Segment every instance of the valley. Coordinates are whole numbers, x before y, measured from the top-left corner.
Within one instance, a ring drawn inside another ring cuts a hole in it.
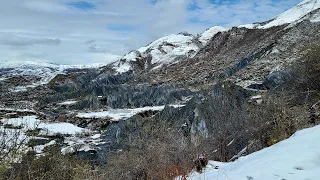
[[[229,28],[215,26],[198,35],[186,33],[172,34],[158,39],[148,45],[129,52],[119,59],[108,64],[80,65],[37,64],[28,62],[20,63],[4,63],[0,65],[0,164],[14,164],[4,171],[0,170],[0,176],[18,178],[23,177],[25,172],[16,173],[25,163],[37,169],[40,163],[49,166],[55,162],[57,166],[72,167],[69,174],[76,174],[82,179],[211,179],[274,179],[291,177],[315,179],[320,168],[318,161],[311,166],[311,156],[316,159],[319,154],[318,149],[320,114],[319,58],[320,54],[320,0],[305,0],[296,6],[268,21]],[[310,155],[310,159],[291,160],[300,155],[299,151]],[[276,167],[263,172],[258,171],[265,166],[272,166]],[[289,173],[300,170],[297,176]],[[61,179],[72,179],[67,174]],[[310,168],[306,173],[302,173],[305,167]],[[53,174],[44,174],[45,179]],[[48,160],[42,160],[47,157],[55,157]],[[295,166],[288,170],[285,166]],[[83,167],[79,173],[77,167]]]

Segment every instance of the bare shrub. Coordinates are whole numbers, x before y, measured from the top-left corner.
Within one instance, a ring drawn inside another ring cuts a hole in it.
[[[141,121],[136,123],[136,128],[140,129],[136,132],[128,134],[130,137],[126,147],[123,152],[109,156],[109,162],[107,168],[108,176],[111,179],[117,178],[122,179],[173,179],[180,175],[184,176],[192,170],[193,164],[194,153],[188,139],[179,132],[179,127],[174,127],[170,124],[166,122],[155,122],[151,120],[142,123]]]
[[[4,126],[0,127],[0,167],[0,178],[2,173],[6,172],[9,167],[9,165],[17,159],[23,152],[23,146],[26,140],[26,137],[22,136],[22,132],[21,128],[15,128],[13,129]]]
[[[58,147],[54,146],[47,149],[45,156],[36,157],[34,152],[30,151],[22,158],[21,162],[12,164],[12,166],[5,175],[5,179],[19,179],[23,180],[36,179],[44,179],[53,180],[57,179],[62,180],[79,179],[98,179],[98,176],[91,169],[91,165],[85,162],[86,161],[81,161],[72,156],[66,155],[62,155]]]

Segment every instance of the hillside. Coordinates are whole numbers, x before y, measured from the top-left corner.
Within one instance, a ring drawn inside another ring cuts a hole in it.
[[[309,179],[317,179],[320,166],[319,165],[319,152],[318,154],[319,144],[315,142],[320,140],[320,127],[317,126],[312,128],[306,129],[299,131],[286,140],[257,152],[240,158],[233,162],[225,163],[210,161],[207,167],[202,174],[194,173],[189,176],[188,179],[198,180],[196,179],[207,180],[215,179],[224,180],[246,180],[250,179],[254,180],[257,179],[261,180],[282,179],[290,179],[294,180]]]

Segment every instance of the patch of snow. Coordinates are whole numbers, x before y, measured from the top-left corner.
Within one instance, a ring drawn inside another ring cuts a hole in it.
[[[98,112],[80,113],[77,114],[77,117],[84,118],[110,118],[114,121],[118,121],[122,119],[126,119],[131,117],[141,112],[148,111],[148,110],[159,111],[163,110],[166,107],[164,106],[154,106],[152,107],[146,107],[131,109],[112,109],[105,111]],[[186,106],[184,105],[169,105],[176,108]]]
[[[199,38],[199,41],[203,44],[201,45],[206,45],[210,39],[216,35],[217,33],[227,31],[230,29],[219,26],[215,26],[213,27],[212,27],[207,30],[203,33],[201,35]]]
[[[81,128],[69,123],[47,123],[37,119],[37,116],[25,116],[21,118],[16,118],[2,119],[3,124],[11,124],[15,126],[21,126],[26,130],[32,130],[36,128],[40,128],[43,129],[40,134],[50,135],[59,134],[57,133],[64,134],[69,134],[74,135],[80,133],[82,133],[85,129]]]
[[[83,133],[84,131],[84,129],[76,126],[72,124],[68,123],[48,123],[44,124],[40,124],[39,127],[40,128],[45,130],[41,133],[44,134],[54,135],[57,134],[69,134],[73,135]]]
[[[264,81],[260,81],[248,80],[242,80],[244,81],[240,81],[235,84],[238,85],[244,88],[246,88],[251,85],[254,84],[262,84],[263,82]]]
[[[71,105],[76,103],[79,101],[70,100],[72,101],[67,101],[59,103],[57,104],[62,105]]]
[[[101,136],[101,134],[96,134],[90,137],[93,139],[99,139]]]
[[[120,63],[116,69],[117,72],[122,73],[126,72],[130,70],[132,70],[132,68],[129,62],[126,61],[125,63],[121,64]]]
[[[57,144],[56,143],[56,141],[54,140],[50,141],[49,143],[42,145],[35,146],[34,149],[37,154],[39,154],[43,153],[44,148],[50,146]]]
[[[251,96],[250,99],[261,99],[262,97],[262,95],[258,95],[254,96]]]
[[[210,161],[204,172],[200,174],[196,172],[191,173],[187,179],[192,180],[210,180],[214,179],[221,180],[246,180],[250,179],[255,180],[263,180],[282,179],[299,180],[306,179],[315,180],[319,178],[320,166],[320,142],[320,126],[317,126],[296,132],[293,136],[288,139],[278,143],[272,146],[259,151],[244,157],[241,157],[236,161],[228,163],[223,163],[214,161]]]
[[[4,81],[5,80],[9,78],[0,78],[0,81]]]
[[[244,24],[246,25],[242,25],[238,26],[238,28],[242,28],[253,29],[258,25],[256,24]]]
[[[94,148],[87,144],[85,146],[84,144],[81,148],[80,147],[78,151],[82,151],[87,152],[91,150],[94,150]]]
[[[138,56],[137,52],[133,51],[130,52],[123,57],[123,59],[125,59],[131,61],[136,61],[136,59]]]

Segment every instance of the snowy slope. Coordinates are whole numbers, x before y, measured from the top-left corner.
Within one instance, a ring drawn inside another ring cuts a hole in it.
[[[172,34],[167,36],[166,36],[157,40],[153,42],[149,45],[145,47],[141,47],[141,48],[137,50],[142,53],[144,53],[149,50],[152,57],[152,63],[165,62],[169,62],[173,60],[176,56],[183,55],[187,55],[190,51],[194,51],[194,52],[198,50],[198,46],[193,42],[194,36],[190,35],[185,35],[181,34],[175,35],[176,34]],[[191,53],[190,56],[191,56],[195,53]]]
[[[281,14],[272,19],[271,21],[264,25],[259,23],[257,24],[252,24],[242,25],[238,27],[244,27],[252,29],[253,28],[259,28],[263,29],[268,28],[275,26],[279,26],[284,24],[297,23],[301,21],[301,20],[308,19],[313,22],[317,22],[320,21],[319,11],[314,13],[315,14],[309,14],[312,12],[320,8],[320,0],[304,0],[303,2]]]
[[[244,157],[242,157],[234,162],[229,163],[225,163],[210,161],[203,174],[195,173],[191,174],[188,179],[193,180],[249,180],[247,179],[256,180],[274,180],[278,179],[297,180],[318,180],[320,177],[320,126],[315,127],[299,131],[290,138],[272,146]]]

